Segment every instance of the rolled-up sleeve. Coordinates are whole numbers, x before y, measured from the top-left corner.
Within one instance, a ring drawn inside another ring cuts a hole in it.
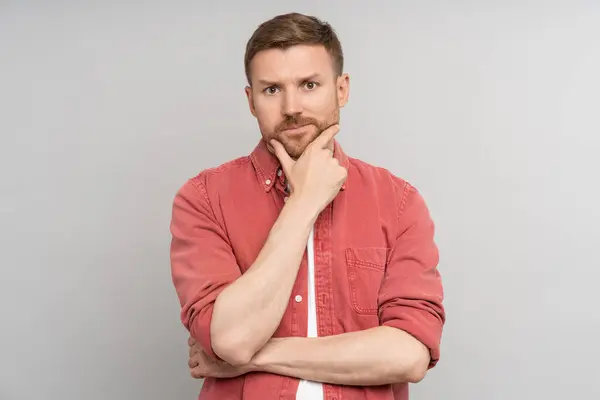
[[[431,359],[429,369],[436,365],[440,357],[440,345],[443,326],[445,322],[445,311],[443,305],[443,290],[441,278],[437,268],[439,259],[438,249],[434,241],[434,225],[427,207],[420,193],[409,184],[405,183],[402,192],[398,215],[399,230],[396,241],[389,255],[385,276],[378,297],[380,325],[395,327],[412,335],[429,349]]]
[[[181,306],[181,321],[190,333],[199,343],[209,356],[217,358],[211,344],[210,327],[214,303],[220,292],[230,283],[237,279],[241,274],[225,231],[218,222],[211,207],[208,194],[200,176],[188,181],[177,193],[173,202],[172,217],[170,228],[172,236],[170,252],[172,278]]]

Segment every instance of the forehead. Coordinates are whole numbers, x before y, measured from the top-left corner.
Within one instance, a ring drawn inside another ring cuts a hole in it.
[[[316,45],[297,45],[284,49],[269,49],[258,52],[254,57],[251,63],[250,68],[252,80],[259,79],[271,81],[284,81],[297,79],[315,74],[328,76],[333,74],[333,61],[330,55],[327,51],[324,46]]]

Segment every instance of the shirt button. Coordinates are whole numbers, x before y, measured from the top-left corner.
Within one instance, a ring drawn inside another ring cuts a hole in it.
[[[271,180],[269,179],[268,179],[264,182],[268,185],[272,184],[271,183]]]
[[[296,295],[295,297],[295,301],[298,303],[300,303],[302,300],[302,296],[300,295]]]
[[[282,171],[280,168],[277,172],[277,176],[280,177],[281,177],[282,173]]]

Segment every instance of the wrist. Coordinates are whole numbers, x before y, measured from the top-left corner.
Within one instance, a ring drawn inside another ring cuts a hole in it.
[[[292,193],[289,197],[285,205],[290,209],[302,219],[307,221],[311,226],[315,222],[319,215],[321,210],[319,208],[312,200],[309,196],[298,193]]]

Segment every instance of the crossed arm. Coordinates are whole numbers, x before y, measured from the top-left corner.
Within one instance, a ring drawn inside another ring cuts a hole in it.
[[[284,207],[255,263],[241,275],[211,207],[200,181],[182,189],[175,201],[172,226],[173,240],[171,255],[174,282],[182,304],[182,320],[194,339],[190,350],[190,366],[193,376],[231,377],[254,371],[261,371],[327,383],[361,386],[420,381],[428,369],[436,363],[439,356],[439,340],[444,319],[440,278],[436,270],[437,250],[433,242],[433,227],[423,201],[415,190],[404,191],[409,198],[402,202],[407,208],[397,241],[391,255],[387,273],[380,292],[380,326],[368,330],[318,338],[272,338],[288,302],[301,256],[304,250],[309,229],[316,217],[291,197]],[[227,263],[234,266],[223,281],[214,279],[218,272],[209,268],[216,259],[221,268]],[[277,282],[275,295],[264,287],[265,282]],[[249,318],[256,319],[260,310],[260,323],[250,323]],[[287,268],[280,268],[285,259]]]
[[[209,359],[202,349],[191,338],[189,367],[194,378],[212,377],[232,377],[255,371],[266,372],[324,383],[367,386],[406,382],[416,383],[423,379],[430,363],[429,351],[423,344],[407,333],[393,327],[381,326],[367,330],[317,338],[304,338],[296,337],[271,339],[247,365],[235,367],[222,361],[215,362]]]

